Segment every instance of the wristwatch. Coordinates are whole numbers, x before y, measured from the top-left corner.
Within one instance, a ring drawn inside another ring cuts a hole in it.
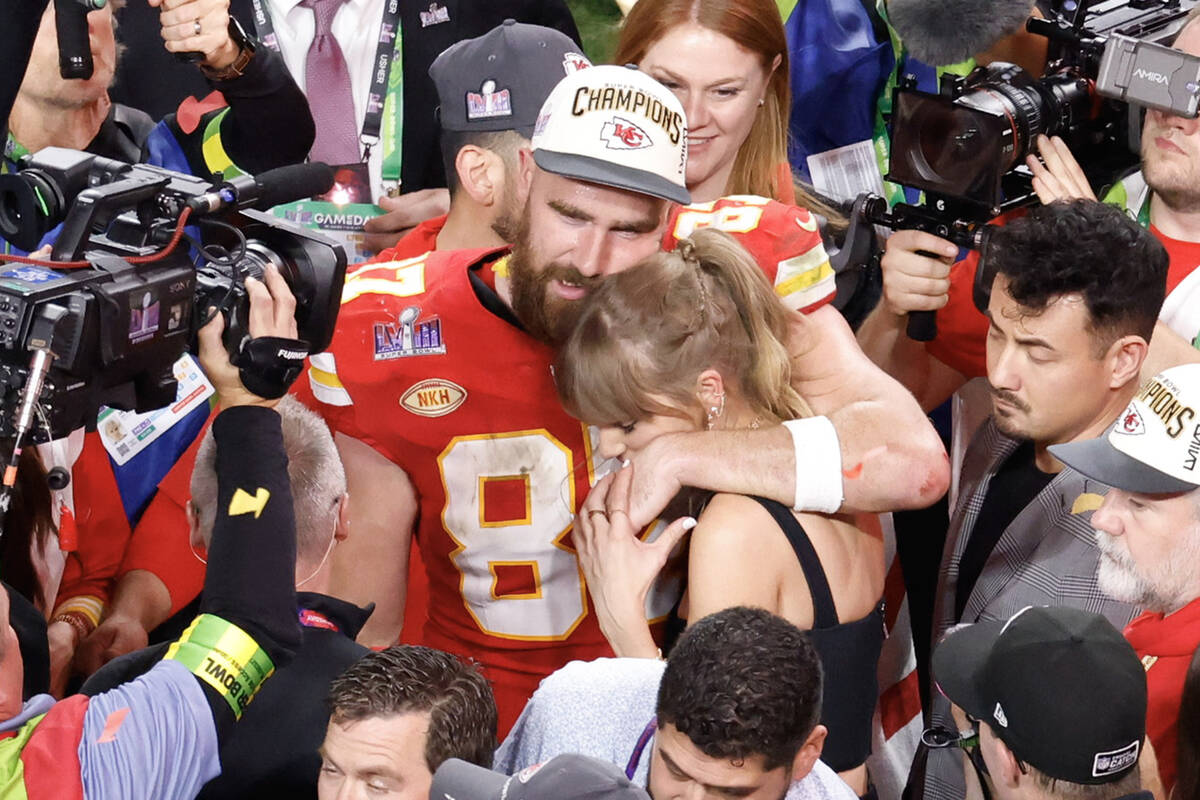
[[[233,63],[221,69],[215,69],[205,66],[201,66],[201,70],[206,77],[213,80],[229,80],[243,75],[247,67],[253,58],[256,50],[256,41],[246,33],[238,20],[230,15],[228,31],[231,40],[240,49]]]

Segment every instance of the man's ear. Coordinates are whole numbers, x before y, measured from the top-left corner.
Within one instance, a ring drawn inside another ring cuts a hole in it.
[[[1111,372],[1110,387],[1114,389],[1122,388],[1132,382],[1136,385],[1139,380],[1142,366],[1148,352],[1148,344],[1142,337],[1135,335],[1128,335],[1120,338],[1111,345],[1106,355],[1110,365]]]
[[[473,145],[464,145],[458,152],[455,161],[455,168],[461,190],[467,193],[476,204],[483,206],[492,206],[499,198],[500,184],[496,181],[495,164],[499,160],[492,151]]]
[[[534,175],[537,168],[530,148],[522,147],[518,153],[519,162],[517,171],[518,175],[518,198],[523,205],[527,200]]]
[[[823,725],[817,724],[800,748],[795,757],[792,766],[791,782],[800,781],[809,774],[821,756],[825,739],[827,735],[827,728]]]
[[[343,493],[338,503],[337,520],[334,533],[334,539],[339,542],[344,541],[349,534],[350,521],[349,514],[349,493]]]
[[[200,530],[200,521],[199,514],[192,500],[190,498],[186,504],[186,512],[189,528],[189,544],[193,552],[199,551],[202,556],[206,555],[207,547]]]
[[[1023,772],[1015,756],[999,737],[989,730],[987,736],[981,735],[980,740],[980,747],[988,749],[989,758],[984,758],[988,766],[988,771],[994,784],[1006,786],[1011,789],[1018,788],[1023,776]],[[993,764],[997,765],[999,769],[992,769]]]

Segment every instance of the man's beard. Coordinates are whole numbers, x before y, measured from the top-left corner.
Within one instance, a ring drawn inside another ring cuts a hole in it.
[[[515,243],[520,235],[521,225],[521,219],[520,215],[522,208],[517,199],[515,187],[516,177],[510,170],[506,178],[505,187],[501,203],[500,213],[492,223],[491,228],[496,235],[503,241],[509,244]]]
[[[521,220],[508,266],[513,311],[528,333],[547,344],[559,345],[570,335],[579,317],[583,300],[572,301],[553,296],[549,290],[549,283],[556,279],[581,286],[590,291],[598,286],[600,277],[585,277],[572,265],[552,262],[540,268],[534,266],[537,258],[530,243],[528,212]]]
[[[1170,613],[1182,607],[1195,598],[1190,596],[1189,588],[1194,582],[1189,578],[1200,556],[1200,532],[1194,528],[1184,533],[1179,546],[1180,550],[1156,569],[1156,574],[1148,576],[1140,570],[1124,543],[1106,532],[1096,530],[1097,544],[1101,554],[1098,567],[1098,585],[1101,590],[1116,600],[1129,603],[1151,612]]]
[[[999,431],[1007,436],[1015,438],[1030,438],[1028,432],[1020,427],[1016,420],[999,413],[993,405],[993,422]],[[1029,405],[1020,399],[1012,392],[989,387],[994,398],[1002,399],[1018,410],[1027,414],[1031,410]]]
[[[1147,149],[1153,146],[1153,139],[1157,132],[1149,131],[1150,136],[1143,136],[1143,175],[1149,188],[1173,211],[1182,212],[1191,212],[1200,211],[1200,165],[1189,160],[1187,170],[1182,174],[1170,165],[1157,163],[1153,157],[1147,158]],[[1186,147],[1181,144],[1181,150]]]

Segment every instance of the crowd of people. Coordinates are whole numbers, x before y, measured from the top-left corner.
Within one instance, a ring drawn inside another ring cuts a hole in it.
[[[380,797],[480,800],[616,798],[1200,800],[1200,304],[1200,120],[1146,109],[1137,167],[1098,182],[1061,137],[1038,135],[1017,171],[1030,192],[970,249],[921,229],[886,233],[854,217],[852,172],[893,201],[923,202],[913,188],[887,183],[894,89],[1005,62],[1040,75],[1048,55],[1022,22],[1060,12],[1059,2],[1018,2],[997,12],[966,61],[951,65],[912,1],[639,0],[626,4],[612,63],[592,65],[564,0],[113,0],[87,12],[66,1],[26,0],[0,44],[17,60],[0,173],[17,173],[47,146],[163,168],[216,183],[310,160],[332,166],[332,191],[273,207],[271,215],[330,236],[348,255],[338,318],[329,347],[313,353],[296,320],[309,301],[274,263],[238,276],[249,299],[246,337],[233,343],[215,309],[176,368],[180,401],[150,416],[103,407],[98,424],[32,447],[0,440],[10,466],[0,556],[0,796],[105,798]],[[85,14],[94,70],[89,78],[62,78],[57,14]],[[2,255],[47,270],[59,227],[33,240],[0,227]],[[1170,46],[1200,58],[1200,7],[1173,15]],[[923,342],[907,335],[911,314],[935,313],[937,336]],[[17,286],[47,273],[0,271]]]

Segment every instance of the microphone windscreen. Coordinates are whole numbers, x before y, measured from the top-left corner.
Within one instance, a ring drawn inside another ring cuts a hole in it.
[[[57,40],[59,51],[60,74],[65,79],[90,79],[94,68],[89,37],[87,17],[87,8],[77,0],[54,0]]]
[[[1034,0],[888,0],[886,9],[889,20],[899,35],[906,49],[919,60],[931,66],[940,66],[954,64],[988,50],[1003,38],[1021,30],[1033,10]]]
[[[266,171],[256,176],[256,181],[261,188],[259,196],[252,206],[263,211],[280,204],[305,199],[327,192],[332,188],[334,181],[334,173],[330,166],[322,162],[311,162],[290,165]]]

